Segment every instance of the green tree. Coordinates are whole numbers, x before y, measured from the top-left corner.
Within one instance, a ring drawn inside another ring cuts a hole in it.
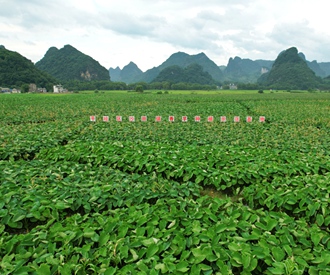
[[[29,85],[27,84],[23,84],[21,87],[21,93],[27,93],[29,90]]]
[[[145,90],[143,90],[143,86],[141,85],[136,85],[135,90],[137,92],[141,93]]]

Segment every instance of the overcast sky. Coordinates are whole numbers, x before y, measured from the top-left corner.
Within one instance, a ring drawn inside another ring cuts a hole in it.
[[[328,1],[323,0],[196,0],[0,0],[0,45],[4,45],[7,49],[18,52],[33,62],[38,62],[52,45],[59,49],[68,44],[98,61],[106,68],[122,67],[133,61],[144,71],[162,63],[173,53],[180,51],[192,54],[203,52],[218,65],[227,65],[229,58],[237,56],[242,58],[275,60],[281,51],[294,46],[304,53],[308,61],[330,62],[330,37]]]

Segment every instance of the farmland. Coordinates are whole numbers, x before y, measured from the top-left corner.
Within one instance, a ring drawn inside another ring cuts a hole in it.
[[[182,94],[146,94],[105,92],[85,94],[34,94],[0,95],[0,274],[7,274],[217,274],[330,274],[330,93],[286,93]],[[219,116],[227,116],[227,122],[221,124]],[[253,122],[245,122],[245,116],[253,116]],[[266,121],[262,123],[258,121],[259,116],[265,116]],[[102,122],[102,116],[109,116],[109,122]],[[135,116],[136,122],[129,122],[128,116]],[[214,122],[207,122],[207,116],[214,116]],[[240,116],[241,122],[233,122],[234,116]],[[140,116],[147,116],[148,121],[140,122]],[[193,121],[196,115],[201,116],[201,122]],[[167,121],[170,115],[176,117],[174,122]],[[122,116],[122,122],[116,122],[116,115]],[[155,116],[161,116],[163,121],[155,122]],[[187,116],[188,122],[181,122],[181,116]],[[97,117],[95,122],[90,121],[91,114]]]

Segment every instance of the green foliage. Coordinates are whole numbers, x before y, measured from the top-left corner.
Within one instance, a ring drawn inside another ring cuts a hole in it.
[[[144,89],[143,91],[143,86],[141,85],[136,85],[135,90],[136,92],[143,93]]]
[[[21,87],[21,92],[23,93],[27,93],[29,90],[29,85],[27,84],[23,84]]]
[[[1,95],[0,188],[0,274],[255,274],[329,274],[330,254],[330,200],[329,111],[330,93],[266,93],[261,97],[256,92],[248,94],[186,95],[169,94],[165,96],[150,94],[139,95],[134,93],[66,94],[61,95],[45,94]],[[154,115],[188,115],[188,122],[153,122]],[[234,115],[255,117],[266,115],[266,122],[232,123]],[[130,115],[148,115],[148,121],[131,123],[124,118]],[[217,121],[210,123],[206,121],[207,115],[214,115]],[[227,123],[219,123],[219,115],[227,115]],[[193,115],[201,115],[201,123],[193,122]],[[123,115],[123,122],[115,122],[116,114]],[[97,121],[92,123],[88,121],[91,114],[96,115]],[[102,115],[109,115],[110,122],[102,122]]]
[[[214,81],[209,73],[205,72],[201,66],[195,63],[190,65],[185,68],[180,67],[176,65],[168,67],[162,70],[159,74],[153,81],[154,82],[162,82],[167,81],[173,84],[184,83],[208,84],[214,84]]]
[[[69,45],[65,45],[62,49],[58,50],[57,48],[53,47],[50,48],[42,59],[36,63],[36,67],[43,71],[44,71],[57,78],[63,83],[67,81],[71,81],[76,80],[81,81],[104,80],[110,80],[110,78],[108,70],[100,65],[100,64],[89,56],[82,53],[73,47]]]
[[[46,73],[36,68],[32,62],[19,54],[15,52],[8,50],[4,48],[0,48],[0,85],[3,87],[20,87],[24,84],[28,84],[33,83],[37,85],[37,87],[46,87],[48,88],[58,81]]]
[[[298,54],[297,49],[293,47],[283,52],[278,56],[273,65],[271,71],[261,76],[258,81],[262,85],[264,85],[270,88],[277,89],[285,89],[302,90],[306,90],[310,88],[314,88],[318,87],[321,83],[321,79],[315,76],[315,73],[310,69],[306,63]]]

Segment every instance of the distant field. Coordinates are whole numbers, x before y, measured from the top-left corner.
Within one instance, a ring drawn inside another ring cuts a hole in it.
[[[124,91],[92,91],[75,94],[16,94],[0,95],[0,252],[0,274],[234,274],[330,274],[330,93],[287,92],[255,91],[170,91],[160,94],[155,90],[140,94]],[[155,116],[162,116],[162,122],[155,122]],[[226,116],[228,122],[220,122],[220,116]],[[109,116],[109,122],[102,122],[103,116]],[[200,116],[201,122],[194,122],[194,116]],[[265,122],[258,122],[259,116],[265,116]],[[90,122],[90,116],[96,116],[96,122]],[[116,116],[122,116],[122,122],[116,122]],[[135,122],[129,122],[129,116],[135,116]],[[141,116],[147,116],[147,122],[141,122]],[[240,122],[234,122],[234,116],[240,116]],[[206,121],[209,116],[215,117],[213,122]],[[244,120],[249,116],[254,119],[249,123]],[[174,122],[169,122],[169,116],[174,116]],[[182,116],[186,116],[188,121],[182,122]]]
[[[178,94],[206,94],[204,95],[211,94],[251,94],[258,93],[258,90],[166,90],[147,90],[143,92],[146,94],[151,94],[149,93],[155,94],[159,93]],[[101,90],[97,92],[100,93],[126,93],[129,91],[105,91]],[[287,91],[277,90],[279,91],[263,90],[264,93],[284,93],[282,92],[288,93]],[[82,91],[79,93],[95,93],[95,91]],[[307,93],[307,91],[293,91],[296,92]],[[131,91],[132,93],[135,91]]]

